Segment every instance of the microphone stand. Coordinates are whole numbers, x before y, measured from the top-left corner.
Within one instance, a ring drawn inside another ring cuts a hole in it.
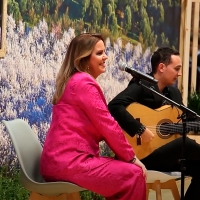
[[[187,131],[187,127],[186,123],[188,118],[188,116],[193,116],[200,119],[200,116],[196,113],[188,108],[181,104],[179,104],[170,99],[166,97],[160,93],[154,90],[153,88],[149,87],[148,87],[141,82],[142,78],[136,77],[134,77],[135,82],[142,86],[143,87],[151,91],[157,95],[161,97],[171,103],[171,105],[173,105],[179,108],[183,112],[179,118],[182,119],[183,130],[182,131],[182,153],[180,161],[179,159],[181,166],[181,200],[184,200],[184,179],[186,167],[185,164],[186,159],[185,158],[185,154],[186,152],[185,147],[185,143]],[[152,84],[152,79],[151,82]],[[149,80],[148,82],[150,82]],[[155,82],[154,83],[155,85]]]

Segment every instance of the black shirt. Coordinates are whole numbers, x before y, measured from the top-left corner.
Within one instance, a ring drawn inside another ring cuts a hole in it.
[[[124,90],[120,93],[108,104],[108,108],[111,114],[119,124],[123,130],[125,130],[130,136],[134,136],[138,130],[142,127],[141,123],[135,119],[133,117],[126,109],[126,107],[130,105],[131,103],[136,102],[146,106],[152,109],[156,109],[169,102],[163,101],[163,98],[147,89],[136,83],[134,79],[132,79],[125,90]],[[180,91],[177,88],[173,86],[169,86],[165,88],[164,87],[163,93],[165,96],[179,104],[182,104],[182,99]],[[141,81],[145,86],[153,88],[155,91],[159,92],[159,90],[157,84],[152,84],[145,81]]]

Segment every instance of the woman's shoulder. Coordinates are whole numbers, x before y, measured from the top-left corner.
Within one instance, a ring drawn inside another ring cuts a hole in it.
[[[96,82],[94,78],[90,75],[88,73],[82,72],[77,72],[72,76],[70,81],[72,82],[76,82],[80,84],[90,82]]]
[[[84,72],[76,72],[69,80],[67,85],[69,86],[67,88],[75,90],[81,90],[88,89],[92,87],[98,88],[99,86],[95,79],[89,74]]]

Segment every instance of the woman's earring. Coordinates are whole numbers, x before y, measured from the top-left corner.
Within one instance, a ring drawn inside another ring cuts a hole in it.
[[[86,70],[89,74],[90,73],[90,69],[88,65],[87,67]]]

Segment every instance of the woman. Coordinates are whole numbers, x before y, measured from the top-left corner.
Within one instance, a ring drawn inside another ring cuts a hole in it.
[[[135,199],[140,200],[146,200],[146,186],[145,182],[146,174],[146,168],[136,157],[132,148],[126,140],[122,131],[118,124],[109,113],[103,93],[95,79],[102,73],[105,72],[105,63],[107,56],[105,53],[105,47],[103,39],[99,34],[84,33],[79,35],[72,40],[70,44],[65,58],[57,77],[56,84],[56,90],[53,99],[53,109],[52,120],[49,131],[48,131],[41,158],[41,173],[46,181],[66,181],[71,182],[101,195],[110,200],[131,200]],[[101,157],[99,154],[99,141],[105,140],[115,154],[118,160],[108,157]]]

